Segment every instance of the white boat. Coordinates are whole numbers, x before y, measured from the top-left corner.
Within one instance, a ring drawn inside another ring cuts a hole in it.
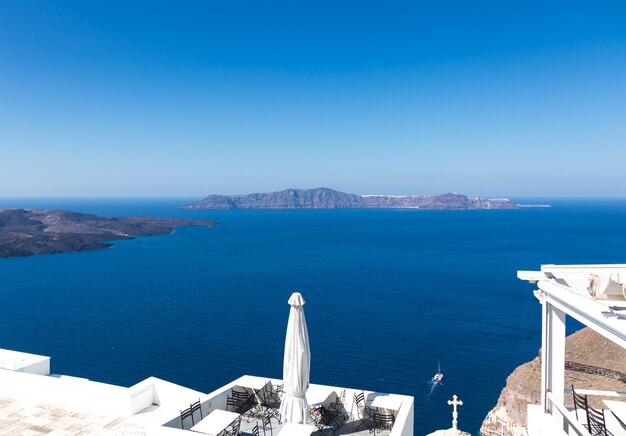
[[[434,384],[439,383],[441,382],[443,378],[443,374],[441,371],[440,367],[440,363],[438,363],[438,370],[436,374],[432,377],[432,383]]]

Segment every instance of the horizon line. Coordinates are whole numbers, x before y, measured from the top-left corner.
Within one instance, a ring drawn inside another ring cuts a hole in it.
[[[167,199],[183,199],[206,198],[207,194],[200,196],[190,195],[154,195],[149,194],[145,195],[75,195],[0,195],[0,200],[39,199],[58,199],[91,200],[140,199],[148,200]],[[626,195],[619,196],[617,195],[584,195],[582,196],[570,195],[485,195],[467,194],[459,193],[468,197],[479,197],[485,199],[499,199],[503,198],[512,199],[565,199],[596,200],[626,199]],[[451,192],[446,192],[431,194],[354,194],[364,196],[420,196],[441,195],[451,193]],[[261,192],[257,191],[249,194],[208,194],[209,195],[221,195],[225,196],[248,195],[255,193],[269,193],[278,191],[273,191]]]

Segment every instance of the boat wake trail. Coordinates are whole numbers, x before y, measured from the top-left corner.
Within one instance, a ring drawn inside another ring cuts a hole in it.
[[[430,390],[428,394],[428,398],[430,398],[435,389],[439,386],[443,384],[442,382],[437,382],[429,379],[428,384],[430,386]]]
[[[442,385],[443,373],[441,372],[440,363],[438,363],[438,370],[437,372],[428,383],[430,387],[430,392],[429,390],[428,398],[431,398],[430,397],[436,388],[440,385]]]

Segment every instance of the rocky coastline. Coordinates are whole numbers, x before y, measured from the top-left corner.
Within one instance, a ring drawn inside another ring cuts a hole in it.
[[[111,247],[112,243],[104,241],[133,239],[133,237],[171,233],[173,228],[183,226],[211,226],[222,225],[216,222],[205,220],[170,218],[138,217],[104,217],[61,210],[21,209],[0,209],[0,258],[71,252]]]
[[[584,328],[566,338],[565,375],[565,387],[574,386],[579,389],[589,389],[611,391],[626,391],[626,350],[588,328]],[[489,412],[481,427],[480,432],[482,436],[502,435],[507,436],[524,436],[527,423],[527,404],[541,404],[541,350],[536,358],[519,366],[510,374],[494,408]],[[602,408],[603,397],[593,396],[589,398],[591,407]],[[566,407],[573,407],[571,395],[566,394]]]

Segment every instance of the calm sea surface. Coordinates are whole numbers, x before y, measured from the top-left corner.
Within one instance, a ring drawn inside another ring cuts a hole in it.
[[[532,294],[533,287],[516,279],[518,269],[537,269],[541,263],[626,263],[626,201],[550,201],[554,208],[491,211],[334,210],[228,211],[187,211],[174,208],[187,200],[1,200],[0,207],[52,207],[108,215],[157,215],[214,219],[227,225],[213,228],[178,228],[174,234],[117,242],[111,249],[0,260],[0,347],[52,356],[52,372],[129,386],[152,375],[208,393],[243,374],[281,378],[284,335],[288,314],[287,299],[295,289],[304,294],[312,355],[311,382],[414,395],[416,435],[451,426],[451,409],[445,402],[455,393],[465,402],[460,409],[460,428],[476,433],[485,415],[495,403],[509,373],[520,364],[535,357],[540,346],[540,307]],[[440,360],[445,382],[429,396],[429,382]],[[569,321],[570,331],[578,327]]]

